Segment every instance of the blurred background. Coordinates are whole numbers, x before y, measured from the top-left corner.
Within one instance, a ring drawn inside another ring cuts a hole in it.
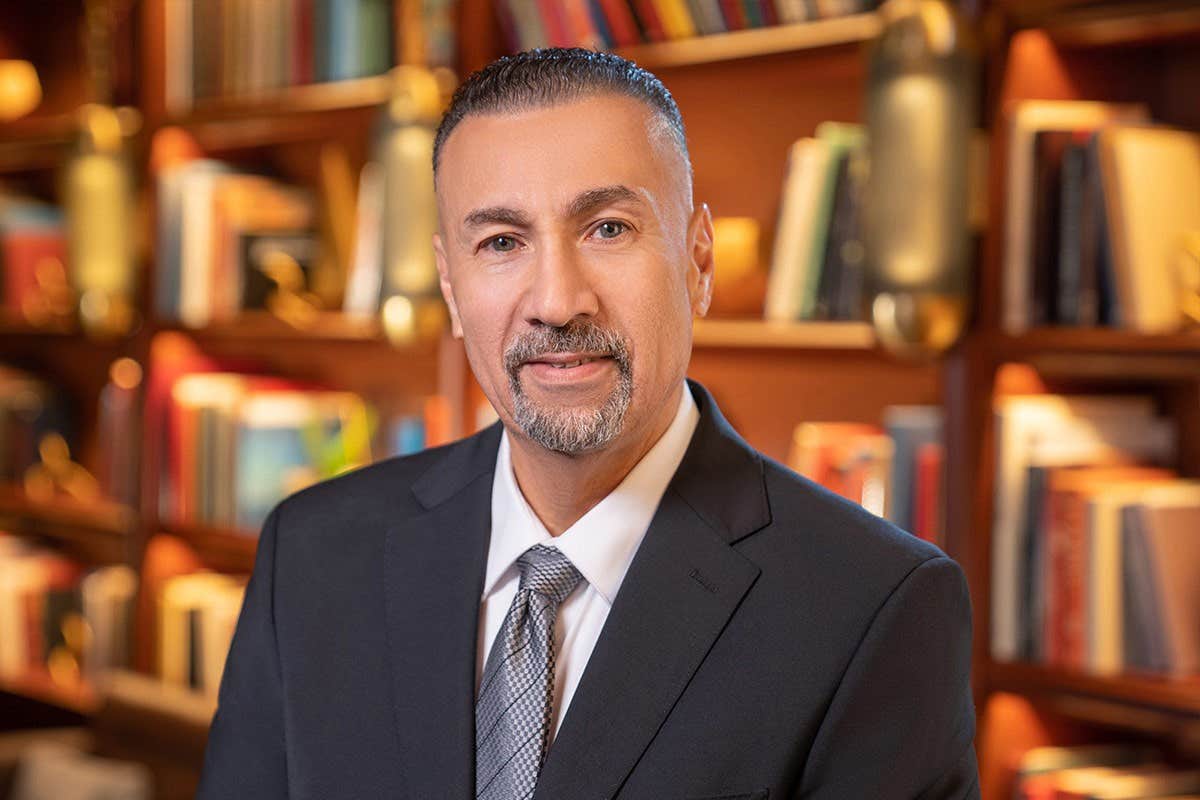
[[[710,388],[737,429],[762,451],[943,548],[967,570],[973,602],[977,744],[984,798],[1200,798],[1200,215],[1200,3],[1146,0],[420,0],[6,0],[0,19],[0,798],[186,798],[194,793],[220,677],[264,515],[283,496],[352,467],[463,437],[496,419],[447,330],[428,239],[436,224],[429,159],[437,120],[461,78],[501,55],[548,44],[612,50],[659,74],[682,108],[695,167],[695,193],[716,215],[717,283],[713,315],[697,323],[690,374]]]

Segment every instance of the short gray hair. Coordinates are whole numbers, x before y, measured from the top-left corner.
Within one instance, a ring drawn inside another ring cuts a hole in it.
[[[692,171],[682,118],[674,99],[658,77],[628,60],[614,54],[578,48],[538,48],[498,59],[470,76],[456,91],[436,133],[433,152],[433,170],[436,178],[442,148],[450,134],[465,117],[474,114],[512,113],[527,109],[549,107],[604,93],[615,93],[639,100],[649,105],[683,158],[690,179]]]

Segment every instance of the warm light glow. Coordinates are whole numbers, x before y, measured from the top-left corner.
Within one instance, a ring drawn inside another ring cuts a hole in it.
[[[118,387],[124,389],[134,389],[141,383],[143,373],[140,364],[132,358],[125,357],[114,361],[110,368],[110,380]]]
[[[42,91],[36,70],[30,62],[15,60],[0,60],[0,121],[11,121],[23,116],[35,109],[42,99]]]

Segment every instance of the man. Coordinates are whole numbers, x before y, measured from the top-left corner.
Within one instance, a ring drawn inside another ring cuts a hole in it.
[[[680,114],[658,79],[615,56],[579,50],[542,50],[502,59],[473,76],[458,91],[440,127],[433,157],[441,226],[434,245],[453,328],[501,422],[463,442],[373,466],[311,488],[283,502],[268,519],[220,691],[200,793],[201,798],[495,798],[659,800],[665,798],[977,798],[968,598],[961,570],[942,553],[759,455],[736,435],[702,386],[685,382],[693,316],[706,313],[713,283],[712,226],[708,207],[692,204],[690,167]]]

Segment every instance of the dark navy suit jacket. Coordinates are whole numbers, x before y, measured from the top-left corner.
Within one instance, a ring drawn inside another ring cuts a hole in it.
[[[686,798],[810,798],[814,800],[902,800],[980,797],[973,742],[975,717],[969,682],[971,629],[968,593],[961,569],[938,550],[754,452],[726,423],[707,391],[691,383],[700,412],[699,426],[635,556],[542,769],[535,800],[682,800]],[[500,424],[458,443],[374,465],[307,489],[282,502],[267,520],[220,689],[198,797],[233,798],[468,800],[474,797],[474,705],[477,623],[490,528],[490,500]]]

